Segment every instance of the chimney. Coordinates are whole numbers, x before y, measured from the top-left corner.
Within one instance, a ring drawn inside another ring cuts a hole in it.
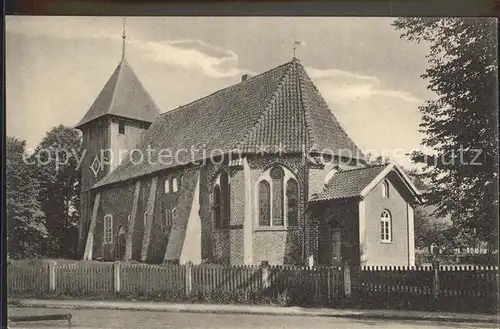
[[[249,79],[250,78],[252,77],[248,74],[243,74],[245,75],[242,75],[241,81],[243,82]]]

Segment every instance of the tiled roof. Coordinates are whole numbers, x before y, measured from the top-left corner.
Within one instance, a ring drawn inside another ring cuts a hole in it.
[[[125,58],[123,58],[88,111],[82,119],[76,126],[77,128],[95,119],[109,114],[147,122],[153,122],[160,113],[156,105]]]
[[[316,201],[340,199],[344,199],[354,197],[360,197],[363,190],[389,165],[388,164],[371,166],[336,172],[325,186],[323,190],[312,197],[311,201]]]
[[[236,149],[246,153],[271,152],[300,152],[313,146],[339,154],[341,150],[346,150],[355,158],[359,158],[361,153],[339,124],[298,60],[294,60],[176,109],[160,115],[143,136],[139,147],[145,155],[148,144],[156,152],[165,149],[174,156],[178,150],[189,150],[193,147],[200,152],[181,151],[174,161],[160,161],[154,151],[149,161],[125,161],[93,187],[97,187],[134,178],[179,165],[203,159],[215,153],[226,153]],[[133,156],[141,157],[139,152],[134,152]]]

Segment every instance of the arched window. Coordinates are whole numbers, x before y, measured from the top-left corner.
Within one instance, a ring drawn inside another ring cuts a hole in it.
[[[230,217],[230,190],[229,175],[226,171],[222,171],[216,180],[215,186],[213,188],[213,212],[214,224],[216,229],[226,228],[229,227]]]
[[[174,193],[177,192],[178,188],[177,182],[177,178],[174,177],[172,180],[172,190]]]
[[[171,225],[175,224],[177,222],[177,218],[178,214],[176,207],[175,206],[172,210],[172,216],[171,214],[172,221]]]
[[[270,226],[270,184],[264,180],[259,183],[259,226]]]
[[[104,218],[104,232],[103,236],[104,242],[105,244],[114,242],[113,241],[113,217],[111,214],[107,214]]]
[[[387,180],[384,180],[383,184],[382,185],[382,195],[384,198],[388,198],[389,196],[389,184]]]
[[[270,174],[272,181],[272,225],[277,226],[284,225],[283,196],[284,198],[284,173],[283,169],[279,167],[276,167],[271,170]]]
[[[181,189],[183,185],[183,179],[184,175],[182,173],[179,177],[179,182],[178,186],[179,184],[178,188]]]
[[[221,228],[221,191],[219,185],[215,185],[213,192],[213,216],[214,220],[215,228]]]
[[[391,216],[389,212],[390,211],[385,210],[381,212],[381,241],[384,242],[392,242],[392,237]]]
[[[229,175],[226,171],[222,171],[220,177],[221,199],[221,214],[222,218],[221,227],[225,228],[229,227],[230,221],[230,190]]]
[[[287,217],[289,226],[297,226],[298,216],[298,186],[297,182],[293,179],[289,179],[287,183]]]
[[[172,226],[172,213],[170,209],[165,209],[165,224],[167,227]]]
[[[170,182],[168,178],[166,178],[164,184],[164,193],[166,194],[170,192]]]
[[[147,224],[147,217],[148,213],[146,210],[144,213],[143,221],[144,229],[146,228]]]

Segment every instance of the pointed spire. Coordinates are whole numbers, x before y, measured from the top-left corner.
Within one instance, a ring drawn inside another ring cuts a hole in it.
[[[126,18],[123,18],[123,23],[122,40],[122,59],[126,58],[125,57],[125,53],[126,37]]]

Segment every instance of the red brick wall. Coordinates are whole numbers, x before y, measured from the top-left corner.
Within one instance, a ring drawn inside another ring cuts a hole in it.
[[[286,168],[294,174],[299,186],[298,223],[298,228],[291,229],[281,228],[259,228],[257,219],[255,215],[258,209],[254,209],[252,219],[253,229],[253,264],[259,264],[264,260],[276,265],[289,264],[303,264],[302,253],[304,241],[305,209],[308,187],[308,178],[305,172],[305,166],[301,155],[278,156],[264,156],[260,157],[256,156],[249,159],[249,164],[251,172],[252,190],[252,196],[256,197],[255,186],[262,173],[276,165],[280,165]],[[253,207],[255,207],[255,200],[253,200]]]
[[[94,241],[93,258],[101,257],[106,260],[114,260],[116,256],[116,237],[120,226],[128,227],[128,215],[131,211],[134,189],[134,185],[128,184],[126,185],[118,186],[105,190],[101,191],[101,203],[99,207],[94,234]],[[106,214],[111,214],[113,217],[113,244],[103,244],[103,219]]]

